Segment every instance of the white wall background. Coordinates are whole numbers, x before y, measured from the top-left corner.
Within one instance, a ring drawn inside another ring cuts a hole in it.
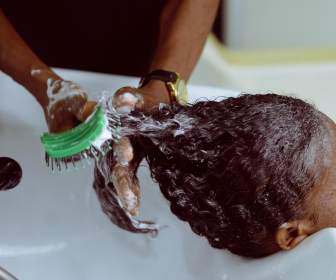
[[[238,49],[255,48],[286,48],[319,47],[336,47],[336,0],[227,0],[227,12],[225,20],[227,24],[227,42],[229,47]]]

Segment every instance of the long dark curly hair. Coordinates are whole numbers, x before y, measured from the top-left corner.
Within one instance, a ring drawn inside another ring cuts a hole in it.
[[[236,98],[228,98],[221,101],[203,101],[187,106],[178,105],[162,107],[147,115],[135,111],[131,116],[123,119],[123,126],[134,133],[128,133],[135,148],[135,170],[143,157],[147,159],[153,179],[158,182],[162,193],[170,203],[171,210],[178,218],[189,223],[195,233],[207,238],[212,247],[225,248],[236,254],[251,257],[261,257],[277,251],[274,242],[274,233],[280,225],[292,219],[297,219],[306,215],[304,204],[306,196],[319,178],[323,169],[322,165],[318,164],[323,156],[323,140],[327,133],[322,114],[311,105],[297,98],[272,94],[265,95],[242,95]],[[97,192],[102,191],[105,187],[97,170],[95,188]],[[116,207],[111,219],[125,229],[136,231],[123,222],[116,222]],[[98,195],[103,205],[109,201]]]

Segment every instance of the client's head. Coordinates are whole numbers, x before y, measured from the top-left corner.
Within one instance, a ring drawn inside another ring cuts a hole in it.
[[[333,122],[312,106],[299,99],[283,96],[270,94],[266,95],[243,95],[237,98],[229,98],[219,102],[211,101],[199,102],[191,106],[182,106],[164,107],[152,114],[150,123],[145,126],[146,120],[141,124],[133,120],[126,120],[125,125],[133,128],[141,126],[141,135],[132,136],[132,142],[141,143],[141,148],[148,160],[152,176],[158,183],[163,194],[170,202],[172,212],[181,219],[189,223],[194,232],[207,238],[212,246],[218,248],[227,248],[232,252],[243,256],[256,257],[268,255],[282,249],[291,249],[306,237],[322,228],[336,225],[336,128]],[[157,125],[162,127],[159,131]]]

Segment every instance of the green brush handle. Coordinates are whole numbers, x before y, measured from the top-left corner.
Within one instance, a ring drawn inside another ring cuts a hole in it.
[[[85,150],[89,148],[94,141],[100,136],[104,129],[107,121],[103,111],[101,107],[98,107],[91,118],[87,121],[68,131],[60,133],[44,133],[41,137],[41,141],[48,155],[53,158],[63,158],[72,156],[80,153]]]

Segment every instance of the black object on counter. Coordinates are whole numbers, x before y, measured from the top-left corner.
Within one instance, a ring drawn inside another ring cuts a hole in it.
[[[18,162],[17,162],[13,159],[6,157],[0,157],[0,191],[8,190],[13,188],[17,186],[20,182],[22,177],[22,171],[21,167]]]

